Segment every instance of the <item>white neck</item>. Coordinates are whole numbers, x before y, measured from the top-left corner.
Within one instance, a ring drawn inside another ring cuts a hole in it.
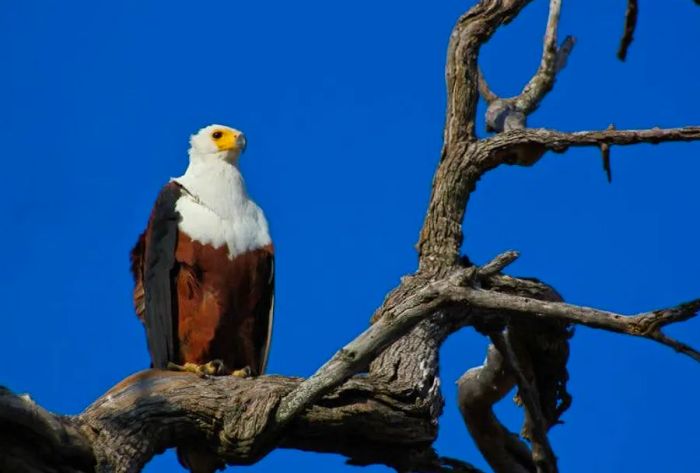
[[[225,219],[235,216],[236,211],[249,199],[243,178],[236,164],[230,163],[223,160],[219,153],[207,155],[195,155],[191,152],[190,163],[183,176],[173,179],[179,183],[198,200],[204,205],[208,207],[221,217]]]

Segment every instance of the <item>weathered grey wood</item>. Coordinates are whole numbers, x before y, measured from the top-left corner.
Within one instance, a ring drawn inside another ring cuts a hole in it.
[[[506,367],[501,353],[492,344],[488,350],[486,359],[483,365],[469,370],[458,380],[458,404],[466,425],[473,439],[495,472],[529,473],[535,470],[528,446],[513,433],[509,431],[498,421],[493,411],[493,405],[502,399],[515,385],[515,378]]]

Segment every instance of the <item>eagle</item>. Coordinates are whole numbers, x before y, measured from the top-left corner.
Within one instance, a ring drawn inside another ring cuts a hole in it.
[[[248,195],[238,162],[246,147],[246,138],[241,131],[222,125],[209,125],[190,137],[189,166],[181,177],[171,179],[160,191],[145,229],[131,252],[131,268],[134,279],[133,299],[137,315],[144,325],[153,368],[190,371],[203,375],[234,375],[244,377],[261,375],[265,371],[270,345],[274,304],[274,252],[267,221],[262,210]]]

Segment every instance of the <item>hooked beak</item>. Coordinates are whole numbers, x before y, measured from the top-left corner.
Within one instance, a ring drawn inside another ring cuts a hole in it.
[[[237,141],[237,146],[240,150],[241,154],[245,152],[247,145],[247,140],[244,134],[242,133],[238,136]]]

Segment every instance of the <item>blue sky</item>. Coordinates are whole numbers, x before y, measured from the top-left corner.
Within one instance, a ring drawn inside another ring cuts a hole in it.
[[[131,308],[128,251],[142,228],[161,184],[185,170],[188,135],[208,123],[225,123],[246,131],[250,144],[241,164],[251,193],[268,214],[277,250],[277,309],[270,372],[308,376],[339,347],[361,331],[387,291],[417,266],[414,249],[440,148],[445,96],[443,73],[445,50],[452,25],[470,1],[218,2],[5,0],[0,7],[0,140],[3,145],[3,229],[0,238],[3,256],[0,384],[31,395],[46,408],[63,413],[78,413],[120,379],[148,365],[144,334]],[[519,249],[523,257],[509,269],[514,274],[536,276],[554,285],[571,302],[628,313],[666,306],[700,296],[698,237],[700,143],[612,148],[613,184],[606,183],[597,149],[584,149],[548,156],[534,168],[501,168],[482,179],[467,211],[464,250],[480,263],[506,249]],[[573,404],[551,436],[563,471],[697,471],[700,371],[698,364],[653,343],[581,328],[573,339],[570,366]],[[637,33],[625,65],[615,60],[625,1],[565,2],[560,33],[576,35],[578,42],[565,71],[529,125],[571,130],[700,124],[700,97],[697,92],[700,9],[690,1],[642,2]],[[495,92],[515,94],[539,62],[547,1],[538,0],[484,48],[481,63]],[[441,353],[446,406],[437,446],[441,454],[458,457],[486,468],[456,412],[454,382],[464,370],[482,362],[486,341],[468,329],[449,338]],[[276,450],[251,471],[352,471],[339,456]],[[692,321],[670,331],[685,341],[700,345],[700,322]],[[173,454],[165,454],[146,468],[149,473],[178,471]],[[498,411],[514,430],[521,416],[508,399]]]

